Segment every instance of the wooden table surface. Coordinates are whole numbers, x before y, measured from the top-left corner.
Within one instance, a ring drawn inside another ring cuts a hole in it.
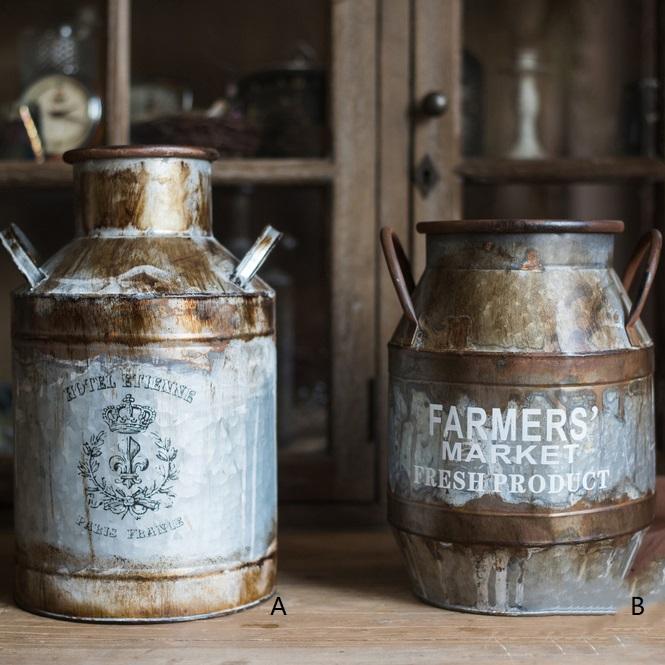
[[[413,598],[396,548],[388,531],[281,533],[278,591],[288,614],[271,613],[272,601],[247,611],[221,618],[174,624],[130,625],[81,624],[34,616],[17,608],[12,602],[12,535],[7,531],[0,533],[0,664],[5,665],[221,665],[301,663],[306,664],[333,663],[428,664],[484,662],[501,663],[628,663],[665,663],[665,605],[647,602],[645,614],[635,617],[628,611],[609,617],[490,617],[450,612],[428,606]]]

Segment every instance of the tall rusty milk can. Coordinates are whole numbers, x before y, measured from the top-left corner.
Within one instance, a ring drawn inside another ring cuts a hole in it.
[[[280,234],[269,227],[240,263],[211,235],[211,164],[217,153],[202,148],[129,146],[75,150],[64,156],[74,167],[76,238],[41,266],[26,239],[15,226],[3,231],[2,240],[29,284],[13,293],[13,354],[15,405],[15,462],[16,602],[28,610],[57,617],[120,622],[178,620],[210,616],[248,607],[273,594],[276,562],[276,489],[274,293],[255,274]]]
[[[621,221],[458,220],[419,223],[417,229],[427,236],[426,269],[415,287],[406,256],[393,230],[382,229],[382,246],[404,313],[389,345],[389,478],[388,517],[405,560],[415,594],[429,603],[451,609],[503,615],[612,613],[630,598],[623,582],[654,512],[655,464],[653,345],[640,319],[653,280],[661,248],[661,234],[654,229],[641,240],[621,282],[612,268],[614,235],[624,230]],[[643,262],[645,266],[633,305],[627,294]]]

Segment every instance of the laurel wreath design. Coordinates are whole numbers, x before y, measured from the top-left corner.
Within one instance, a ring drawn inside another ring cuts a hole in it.
[[[105,432],[101,431],[82,444],[81,457],[78,466],[79,475],[90,482],[84,487],[88,505],[93,508],[101,507],[121,516],[121,520],[129,513],[139,520],[148,510],[156,511],[162,506],[166,508],[171,507],[175,494],[171,483],[178,479],[178,471],[175,461],[178,451],[171,443],[171,439],[162,439],[152,431],[157,449],[156,457],[166,464],[161,467],[161,481],[153,480],[152,484],[144,486],[133,492],[129,492],[120,487],[116,487],[103,476],[98,476]]]

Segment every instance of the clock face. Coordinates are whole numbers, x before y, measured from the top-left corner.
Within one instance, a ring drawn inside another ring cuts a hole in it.
[[[36,81],[25,91],[21,103],[37,107],[39,132],[46,154],[60,154],[68,150],[82,146],[90,135],[101,115],[101,104],[99,99],[91,95],[82,83],[75,79],[67,76],[57,74],[47,76]]]

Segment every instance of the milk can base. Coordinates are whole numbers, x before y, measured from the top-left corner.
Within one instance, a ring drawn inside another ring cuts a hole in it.
[[[481,615],[492,616],[559,616],[582,615],[592,615],[596,616],[616,614],[616,608],[612,607],[586,608],[574,609],[576,608],[557,608],[538,610],[501,610],[479,609],[471,607],[437,602],[420,595],[414,591],[414,595],[421,601],[429,605],[442,609],[458,612]]]
[[[189,569],[188,574],[151,576],[142,570],[142,577],[130,571],[116,572],[98,572],[94,575],[37,570],[18,564],[15,569],[16,583],[14,597],[18,606],[31,612],[49,617],[90,622],[117,623],[142,623],[184,621],[223,615],[249,608],[269,598],[275,592],[276,566],[276,546],[274,542],[265,555],[257,560],[232,567],[213,570]]]
[[[426,603],[446,609],[478,614],[512,616],[573,615],[593,615],[614,614],[619,606],[628,602],[628,592],[623,584],[645,531],[597,541],[546,546],[507,546],[472,543],[458,544],[436,540],[397,529],[393,529],[404,558],[415,595]]]
[[[129,617],[125,618],[117,617],[108,618],[98,617],[84,617],[69,615],[46,611],[30,607],[23,604],[15,598],[16,605],[26,611],[37,615],[55,619],[62,620],[85,623],[115,623],[136,624],[159,623],[174,623],[201,620],[215,618],[238,613],[252,608],[268,600],[274,596],[277,591],[273,590],[268,594],[256,600],[238,607],[205,613],[186,616],[182,616],[159,618],[137,618]]]

